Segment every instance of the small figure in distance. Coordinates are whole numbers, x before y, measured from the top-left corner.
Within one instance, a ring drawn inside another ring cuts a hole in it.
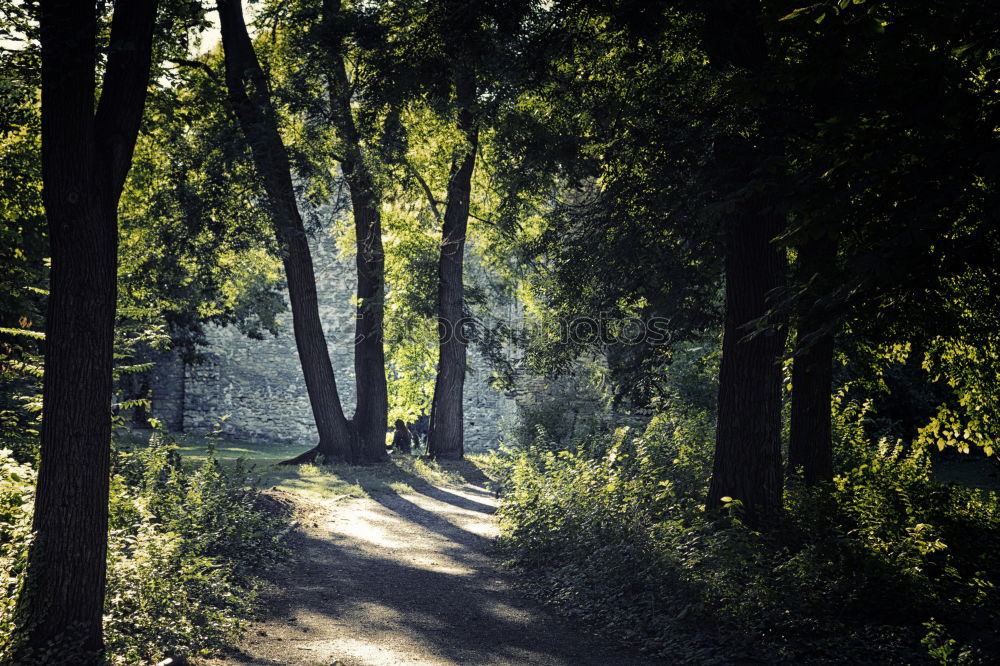
[[[411,454],[411,449],[412,437],[410,432],[406,425],[400,418],[395,421],[395,430],[392,443],[392,449],[398,452],[406,454]]]
[[[412,436],[412,445],[414,449],[419,449],[422,443],[425,442],[429,427],[429,418],[426,414],[422,413],[409,428]]]

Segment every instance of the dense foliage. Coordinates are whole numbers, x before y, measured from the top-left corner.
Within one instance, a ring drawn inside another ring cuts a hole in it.
[[[254,608],[258,583],[254,572],[284,553],[279,539],[288,516],[263,510],[249,470],[240,465],[224,468],[211,455],[200,463],[182,461],[171,438],[155,433],[149,446],[116,446],[111,483],[108,586],[105,608],[105,632],[111,664],[153,663],[169,656],[180,659],[205,654],[235,640]],[[30,537],[35,469],[29,464],[16,462],[9,450],[0,451],[0,614],[0,635],[13,637],[14,606],[23,573]],[[53,655],[35,655],[38,664],[58,661]],[[12,645],[0,645],[0,660],[6,658]]]
[[[623,428],[599,431],[573,441],[554,441],[541,426],[534,439],[500,450],[491,463],[502,480],[501,522],[507,553],[539,582],[542,594],[612,638],[653,652],[678,663],[729,663],[740,660],[799,663],[987,663],[998,648],[992,628],[1000,612],[996,583],[1000,580],[1000,500],[997,493],[935,482],[928,451],[884,440],[873,444],[864,433],[867,407],[851,403],[837,407],[838,474],[829,492],[793,483],[786,491],[786,522],[775,532],[762,535],[739,522],[739,502],[729,504],[726,519],[712,520],[702,505],[711,468],[711,414],[670,410],[657,415],[643,432]]]
[[[623,641],[683,661],[985,661],[1000,648],[989,632],[998,612],[1000,518],[996,493],[936,483],[932,460],[946,448],[995,464],[1000,378],[997,296],[1000,15],[982,2],[724,0],[654,3],[619,0],[424,1],[276,0],[250,4],[248,33],[240,0],[218,0],[226,44],[207,36],[212,2],[43,4],[0,0],[0,583],[0,630],[12,635],[18,585],[30,634],[61,612],[85,608],[80,641],[124,663],[197,653],[230,639],[253,603],[251,568],[274,553],[278,520],[259,513],[243,469],[184,465],[161,435],[149,448],[114,451],[110,503],[104,485],[112,414],[148,425],[149,369],[169,349],[195,364],[208,324],[233,325],[253,339],[277,333],[288,284],[298,350],[324,457],[380,461],[383,420],[439,414],[430,425],[433,455],[461,458],[466,343],[478,345],[506,389],[528,375],[571,387],[522,410],[520,425],[491,463],[502,479],[504,539],[514,561],[536,572],[553,598]],[[336,391],[308,244],[331,232],[358,266],[355,415],[349,425]],[[86,564],[50,557],[78,526],[91,531]],[[110,563],[103,640],[100,614],[105,542]],[[35,481],[39,519],[31,526]]]

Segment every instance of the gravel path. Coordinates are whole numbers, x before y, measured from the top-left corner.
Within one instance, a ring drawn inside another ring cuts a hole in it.
[[[293,558],[270,573],[274,586],[264,599],[269,617],[254,624],[239,650],[225,659],[210,660],[207,664],[298,665],[392,666],[460,664],[478,665],[634,665],[660,663],[619,650],[573,627],[552,612],[514,589],[513,574],[500,567],[492,547],[497,528],[493,514],[497,504],[491,492],[476,483],[458,486],[428,487],[402,495],[389,492],[374,493],[373,498],[332,501],[309,506],[307,522],[290,536]]]

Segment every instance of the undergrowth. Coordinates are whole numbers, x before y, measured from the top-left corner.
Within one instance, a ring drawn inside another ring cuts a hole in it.
[[[237,639],[254,607],[257,583],[253,571],[283,555],[279,536],[288,516],[262,510],[250,473],[241,463],[223,466],[211,455],[194,465],[183,462],[171,438],[157,433],[146,447],[113,449],[109,515],[108,574],[105,608],[105,639],[110,664],[154,663],[168,656],[178,660],[209,653]],[[14,605],[25,564],[30,533],[35,472],[31,465],[17,463],[9,449],[0,452],[0,636],[12,637]],[[0,644],[0,663],[12,646]]]
[[[710,521],[702,509],[710,471],[712,427],[705,413],[663,413],[638,435],[624,427],[571,443],[552,441],[541,427],[533,440],[502,448],[489,462],[503,489],[500,517],[504,544],[512,561],[529,572],[542,595],[621,642],[648,650],[678,663],[732,663],[750,660],[771,663],[987,663],[1000,647],[993,631],[1000,604],[995,584],[1000,577],[1000,506],[995,492],[943,485],[932,481],[927,451],[865,439],[862,427],[866,409],[852,404],[841,409],[837,417],[839,473],[831,486],[809,490],[792,480],[785,492],[786,519],[776,530],[762,535],[741,524],[736,503],[723,520]]]

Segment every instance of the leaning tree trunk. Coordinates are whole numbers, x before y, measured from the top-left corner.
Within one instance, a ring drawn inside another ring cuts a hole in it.
[[[279,134],[275,112],[271,102],[267,78],[260,67],[245,25],[240,0],[218,0],[229,98],[251,150],[256,168],[262,179],[287,278],[296,344],[311,405],[320,440],[316,448],[288,462],[307,462],[322,454],[327,462],[352,459],[352,432],[342,409],[334,373],[319,314],[315,278],[307,237],[294,194],[288,157]]]
[[[342,51],[343,39],[337,37],[334,22],[340,9],[338,0],[324,0],[324,21],[329,39],[327,64],[332,120],[343,146],[345,156],[341,165],[350,193],[356,230],[357,304],[355,346],[355,372],[357,404],[352,422],[356,430],[358,439],[357,462],[374,462],[387,460],[385,437],[388,421],[388,398],[385,365],[383,325],[384,321],[384,254],[381,235],[380,202],[372,174],[365,163],[361,137],[351,110],[351,93]]]
[[[464,455],[463,393],[466,368],[466,344],[463,328],[463,268],[465,243],[471,193],[471,181],[478,144],[478,134],[474,111],[476,94],[474,77],[467,73],[459,76],[456,85],[456,94],[459,105],[458,128],[467,139],[466,153],[454,162],[448,186],[448,200],[444,216],[439,271],[438,313],[439,363],[433,399],[427,449],[430,456],[440,459],[461,459]]]
[[[26,578],[17,603],[16,663],[47,663],[52,659],[39,654],[48,648],[71,664],[103,664],[102,618],[105,592],[110,450],[113,334],[117,291],[117,206],[129,167],[143,112],[151,62],[151,45],[157,2],[118,2],[112,21],[110,45],[100,102],[94,114],[97,15],[94,3],[50,0],[41,4],[42,79],[42,145],[43,193],[51,251],[50,295],[48,303],[40,460],[33,521],[34,538],[29,550]]]
[[[743,193],[725,220],[725,267],[726,293],[715,454],[707,504],[708,510],[719,510],[726,496],[742,502],[744,521],[755,527],[768,527],[780,513],[782,501],[781,430],[781,370],[779,362],[784,347],[785,327],[773,325],[766,331],[754,335],[754,323],[769,312],[768,294],[782,284],[785,257],[773,241],[784,229],[784,219],[764,192],[764,162],[775,149],[775,141],[768,136],[768,107],[758,110],[756,135],[752,140],[735,135],[720,139],[716,148],[716,163],[723,180],[720,191]],[[733,75],[745,82],[763,75],[768,65],[767,45],[761,26],[761,9],[758,0],[722,0],[706,4],[703,42],[713,67],[737,72]]]
[[[827,326],[827,320],[817,303],[818,294],[812,288],[805,304],[801,305],[797,325],[797,349],[792,368],[792,387],[788,465],[790,471],[802,470],[805,482],[810,485],[831,480],[833,475],[831,412],[831,401],[834,336]],[[834,241],[825,239],[805,243],[800,247],[798,261],[804,274],[821,274],[835,261],[836,245]]]

